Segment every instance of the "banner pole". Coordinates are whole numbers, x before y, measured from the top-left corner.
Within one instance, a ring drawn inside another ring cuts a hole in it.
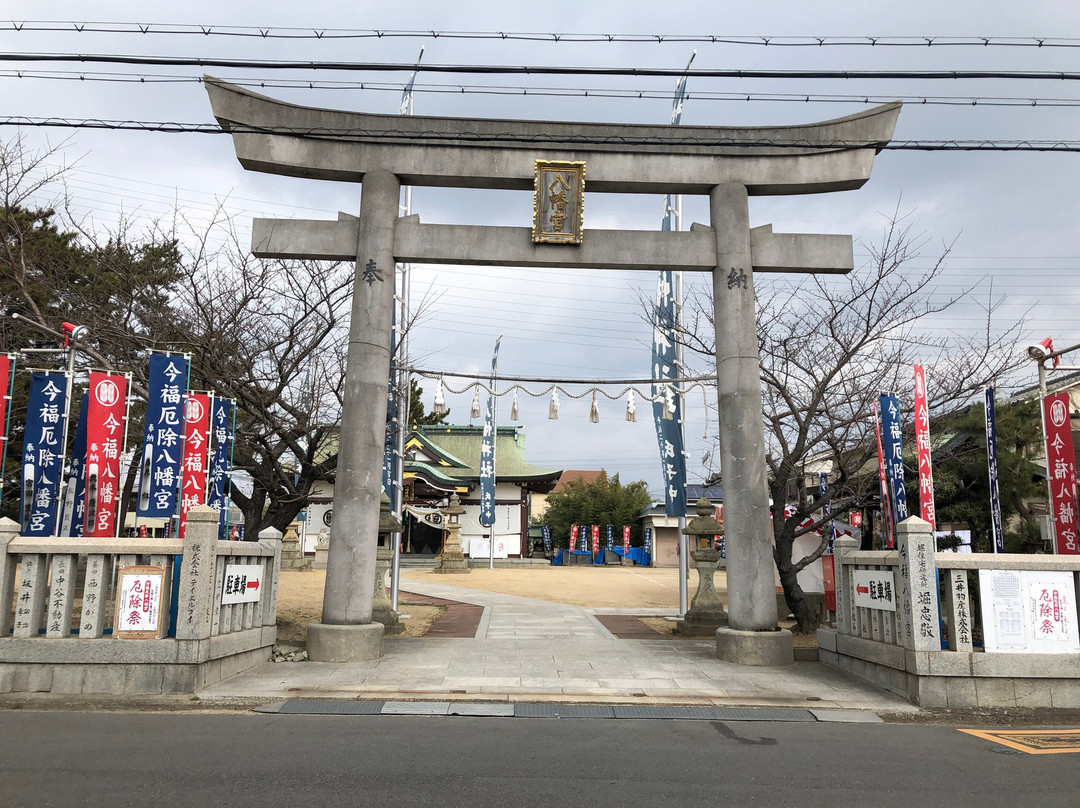
[[[181,433],[180,454],[180,459],[175,490],[175,501],[173,515],[170,520],[170,525],[175,527],[175,535],[171,529],[168,534],[178,537],[180,524],[183,492],[184,462],[186,453],[187,419],[187,411],[189,399],[191,392],[191,353],[178,354],[185,358],[185,389],[180,408],[180,429]]]
[[[1050,530],[1049,540],[1054,554],[1058,553],[1055,519],[1053,511],[1053,482],[1051,474],[1051,461],[1049,453],[1046,449],[1048,438],[1045,413],[1045,400],[1048,393],[1047,388],[1046,371],[1043,361],[1038,361],[1039,404],[1040,418],[1042,432],[1042,443],[1045,456],[1046,476],[1048,492],[1048,507],[1049,517],[1048,522]]]
[[[489,569],[494,569],[494,551],[498,520],[495,513],[497,497],[495,493],[497,489],[497,394],[498,353],[502,335],[500,335],[496,342],[492,365],[491,387],[492,391],[489,399],[491,412],[492,440],[492,521],[489,545]]]
[[[12,354],[7,354],[8,368],[8,381],[7,390],[0,390],[0,396],[3,396],[6,403],[4,407],[3,430],[0,434],[0,505],[3,499],[4,476],[8,438],[10,430],[10,424],[14,386],[15,372],[17,357]]]
[[[76,340],[72,334],[71,342],[68,352],[68,361],[66,373],[66,397],[60,454],[58,466],[59,482],[56,506],[54,513],[53,536],[59,535],[60,529],[61,506],[65,499],[68,480],[64,473],[67,451],[67,442],[70,419],[71,402],[74,384],[74,371],[76,347]]]
[[[231,495],[232,477],[236,439],[235,425],[237,404],[236,399],[231,399],[230,416],[229,449],[228,465],[226,472],[224,506],[225,504],[225,526],[224,535],[227,540],[230,536],[230,520],[232,504]]]
[[[120,458],[126,457],[129,438],[130,412],[132,401],[132,374],[129,372],[122,375],[126,378],[125,391],[124,431]],[[124,477],[118,473],[117,484],[117,494],[114,501],[114,515],[115,537],[120,538],[125,526],[120,524],[121,507],[123,495],[120,489],[120,480]],[[129,465],[129,475],[132,470]]]

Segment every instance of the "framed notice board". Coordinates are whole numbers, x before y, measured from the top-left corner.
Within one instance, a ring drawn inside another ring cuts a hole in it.
[[[162,637],[165,625],[162,618],[166,569],[160,566],[145,566],[121,565],[118,570],[114,627],[114,637],[122,639],[156,639]]]

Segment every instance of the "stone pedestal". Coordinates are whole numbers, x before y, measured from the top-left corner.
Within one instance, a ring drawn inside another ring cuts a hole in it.
[[[329,546],[329,530],[324,528],[320,532],[317,540],[313,565],[314,569],[326,569],[327,565]]]
[[[791,632],[785,629],[776,631],[743,631],[724,626],[716,630],[716,656],[719,660],[749,666],[786,666],[794,663],[794,652]]]
[[[696,636],[711,637],[715,635],[717,629],[728,625],[728,616],[715,589],[714,577],[720,557],[720,550],[708,549],[698,549],[690,551],[690,556],[694,560],[698,575],[698,588],[683,619],[678,621],[675,633],[684,636]]]
[[[312,571],[312,562],[305,558],[300,545],[298,531],[299,524],[295,522],[289,524],[282,538],[282,547],[281,568],[303,571]]]
[[[373,596],[372,620],[383,625],[385,629],[385,635],[390,636],[400,634],[404,629],[397,613],[392,607],[392,603],[386,592],[386,575],[389,570],[393,560],[393,551],[387,547],[379,547],[376,555],[375,576]]]
[[[455,492],[450,499],[449,505],[442,511],[446,518],[446,523],[448,534],[443,550],[434,568],[434,572],[444,574],[466,574],[470,572],[467,562],[463,555],[463,550],[460,535],[460,515],[466,511],[461,505],[458,497]]]
[[[307,650],[310,661],[327,662],[346,663],[376,659],[382,657],[384,630],[383,626],[379,621],[366,624],[348,625],[312,624],[308,625]]]

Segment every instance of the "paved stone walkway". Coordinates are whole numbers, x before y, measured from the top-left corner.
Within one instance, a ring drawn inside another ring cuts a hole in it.
[[[797,706],[889,712],[915,710],[907,702],[813,661],[782,668],[753,668],[717,661],[713,642],[685,640],[619,640],[596,619],[596,613],[640,613],[644,610],[592,609],[405,579],[401,588],[414,593],[484,606],[484,613],[473,639],[387,639],[381,659],[351,664],[311,663],[268,663],[207,688],[198,695],[205,700],[220,698],[383,698],[503,701],[547,700],[634,703]],[[672,610],[650,610],[651,615],[673,614]]]

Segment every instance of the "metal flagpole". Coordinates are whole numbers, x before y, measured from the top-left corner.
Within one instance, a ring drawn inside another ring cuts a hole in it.
[[[74,381],[76,346],[77,342],[89,335],[89,329],[85,326],[77,326],[64,322],[63,327],[65,338],[65,348],[70,343],[66,374],[67,383],[66,388],[66,400],[58,467],[59,476],[56,509],[53,526],[53,535],[60,535],[60,524],[62,505],[66,496],[67,479],[64,473],[64,466],[66,459],[66,450],[70,419],[71,405],[74,389]]]
[[[1049,538],[1053,554],[1058,554],[1055,521],[1053,507],[1053,481],[1050,455],[1047,445],[1047,431],[1045,411],[1045,400],[1048,394],[1046,369],[1044,363],[1046,359],[1040,359],[1037,364],[1038,370],[1039,402],[1040,419],[1042,430],[1042,445],[1045,456],[1046,476],[1048,491]]]
[[[679,574],[679,615],[685,615],[689,606],[688,588],[689,566],[689,545],[688,538],[684,532],[686,525],[685,509],[677,516],[680,576]],[[676,337],[676,353],[677,375],[682,376],[685,372],[683,361],[684,351],[682,341],[677,338],[677,331],[682,319],[683,295],[683,284],[682,271],[674,273],[675,286],[674,333]],[[677,84],[673,107],[671,123],[676,125],[680,124],[687,77],[684,73]],[[679,421],[677,425],[680,435],[680,450],[685,452],[685,396],[680,396],[678,409]],[[682,213],[682,195],[676,195],[674,207],[674,231],[681,231]],[[688,71],[696,55],[695,49],[687,64],[686,70]]]
[[[3,485],[8,439],[10,425],[16,364],[17,360],[15,354],[6,354],[8,377],[7,384],[0,387],[0,439],[0,504],[2,504],[4,483]]]
[[[404,507],[404,448],[410,413],[411,374],[408,368],[408,322],[411,270],[411,264],[402,264],[401,269],[401,293],[399,306],[400,316],[396,325],[402,335],[398,347],[398,370],[396,382],[399,391],[398,400],[398,420],[395,451],[396,455],[395,482],[393,509],[401,521],[402,529],[394,534],[391,569],[391,608],[397,612],[399,602],[400,580],[400,557],[405,518]],[[414,69],[404,90],[399,113],[410,116],[413,112],[413,87],[417,73]],[[401,208],[402,215],[407,216],[411,214],[412,186],[404,186],[404,202]],[[422,46],[417,59],[418,66],[424,51]]]
[[[126,456],[128,447],[131,404],[132,404],[132,374],[128,372],[123,374],[126,380],[125,389],[125,401],[123,442],[120,457]],[[121,523],[122,504],[123,498],[122,493],[118,490],[114,508],[114,521],[115,535],[118,539],[123,534],[124,527]],[[117,481],[117,486],[119,490],[119,482],[122,477],[122,461],[118,465],[119,475]],[[131,474],[131,467],[129,463],[128,473]]]
[[[491,387],[492,391],[489,401],[489,405],[491,417],[492,439],[492,450],[491,457],[493,482],[492,489],[492,511],[493,517],[489,547],[489,569],[494,569],[494,551],[497,529],[497,517],[494,517],[497,499],[495,492],[497,485],[497,399],[498,391],[497,387],[498,357],[502,334],[497,339],[494,351],[492,364]]]

